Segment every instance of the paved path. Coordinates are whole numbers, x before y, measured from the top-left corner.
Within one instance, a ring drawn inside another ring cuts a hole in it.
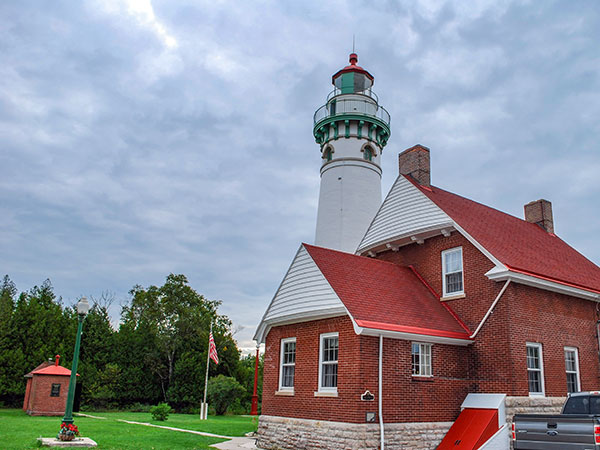
[[[134,424],[165,429],[169,430],[189,433],[199,435],[218,438],[223,439],[233,439],[232,437],[204,432],[192,430],[183,429],[179,428],[164,426],[147,423],[117,419],[118,422],[122,422],[130,424]]]
[[[210,447],[216,448],[222,450],[240,450],[257,449],[254,438],[244,437],[235,437],[230,439],[231,440],[217,444],[214,444]]]
[[[198,431],[158,425],[142,422],[131,421],[122,419],[116,419],[116,421],[126,423],[152,427],[193,434],[222,439],[227,439],[227,441],[210,446],[222,450],[243,450],[254,449],[259,450],[255,444],[255,438],[247,437],[233,437]],[[80,413],[76,415],[97,419],[107,419],[104,417],[94,416]]]

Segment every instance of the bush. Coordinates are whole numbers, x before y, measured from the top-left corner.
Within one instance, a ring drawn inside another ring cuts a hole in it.
[[[216,415],[224,415],[230,405],[231,405],[245,393],[245,388],[232,377],[227,377],[223,375],[220,375],[208,381],[208,401],[215,409]]]
[[[168,419],[168,415],[170,414],[172,410],[170,406],[166,403],[160,403],[156,406],[154,406],[150,409],[150,413],[151,413],[154,420],[161,421],[165,421]]]

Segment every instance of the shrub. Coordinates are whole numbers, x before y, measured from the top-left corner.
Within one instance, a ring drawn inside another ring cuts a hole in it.
[[[164,421],[168,420],[168,415],[171,413],[172,409],[167,403],[160,403],[156,406],[154,406],[149,410],[154,420],[160,421]]]
[[[233,404],[235,400],[240,398],[245,392],[244,387],[238,383],[236,379],[232,377],[227,377],[223,375],[220,375],[208,381],[208,401],[215,409],[216,415],[224,415],[228,407]]]

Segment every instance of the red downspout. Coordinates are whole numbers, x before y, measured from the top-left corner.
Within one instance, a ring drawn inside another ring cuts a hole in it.
[[[258,371],[259,365],[259,347],[257,346],[256,352],[255,365],[254,386],[251,407],[251,415],[258,415],[258,411],[257,406],[258,402],[257,389]]]

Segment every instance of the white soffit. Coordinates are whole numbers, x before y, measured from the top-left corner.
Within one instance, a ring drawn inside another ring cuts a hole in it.
[[[347,310],[318,267],[303,245],[299,249],[293,261],[263,317],[255,334],[254,338],[258,343],[262,343],[270,327],[280,324],[299,322],[321,318],[338,316],[347,314]]]
[[[453,223],[452,219],[408,180],[401,174],[396,180],[358,247],[357,254],[374,247],[421,230],[430,230],[443,227]]]

